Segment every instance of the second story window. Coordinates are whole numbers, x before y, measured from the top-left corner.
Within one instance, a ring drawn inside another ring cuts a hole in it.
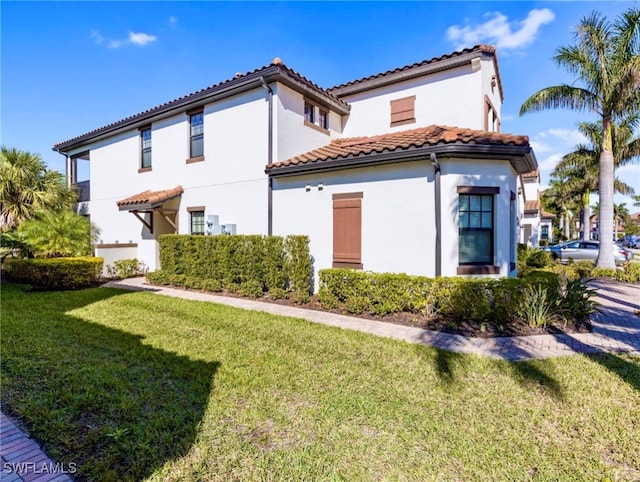
[[[328,114],[326,111],[320,110],[319,109],[318,125],[324,129],[328,129]]]
[[[152,164],[152,150],[151,129],[150,127],[142,129],[140,132],[141,138],[141,159],[140,168],[146,170],[151,168]]]
[[[191,114],[190,117],[190,159],[204,157],[203,142],[203,112]]]
[[[326,110],[310,102],[305,100],[304,105],[304,124],[309,127],[313,128],[322,132],[325,134],[329,134],[329,112]]]
[[[304,115],[305,121],[310,123],[313,124],[315,123],[315,109],[313,105],[306,102],[305,101],[304,108]]]

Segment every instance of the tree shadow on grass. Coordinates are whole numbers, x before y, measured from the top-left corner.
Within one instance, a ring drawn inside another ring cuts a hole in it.
[[[126,295],[123,290],[97,289],[60,293],[26,293],[19,289],[3,286],[2,301],[2,395],[3,409],[23,420],[33,435],[58,462],[78,464],[77,480],[142,480],[165,463],[187,454],[194,442],[211,393],[213,380],[220,363],[195,360],[146,345],[142,337],[68,315],[70,310],[115,296]]]
[[[554,376],[542,367],[538,361],[525,360],[515,357],[521,361],[492,360],[497,369],[514,377],[516,381],[526,388],[534,388],[560,401],[565,399],[565,392]],[[431,349],[417,344],[416,349],[420,357],[434,364],[436,373],[441,382],[448,387],[454,387],[460,377],[464,377],[464,372],[471,369],[467,367],[474,356],[440,349]],[[512,351],[513,356],[518,354]],[[525,356],[524,351],[520,356]]]

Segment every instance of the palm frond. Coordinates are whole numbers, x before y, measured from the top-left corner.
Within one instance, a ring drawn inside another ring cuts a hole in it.
[[[587,90],[580,88],[567,85],[562,85],[558,86],[548,87],[537,92],[530,97],[522,104],[519,114],[521,116],[526,113],[539,111],[548,109],[567,108],[574,110],[591,110],[599,113],[598,107],[599,103],[597,96]]]

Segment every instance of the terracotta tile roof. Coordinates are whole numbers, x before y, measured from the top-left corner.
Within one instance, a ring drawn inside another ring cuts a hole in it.
[[[527,213],[538,213],[540,210],[540,201],[538,200],[532,200],[530,201],[525,201],[524,206],[524,212]]]
[[[555,214],[551,213],[548,212],[543,209],[541,209],[541,218],[555,218],[556,216]]]
[[[131,209],[138,207],[154,207],[181,195],[184,191],[181,185],[171,189],[156,191],[147,190],[116,202],[120,210]]]
[[[460,50],[452,53],[446,54],[426,60],[397,68],[337,85],[327,89],[329,92],[358,84],[392,75],[401,72],[407,71],[427,65],[436,63],[445,60],[476,52],[488,54],[497,59],[496,50],[495,46],[483,44],[478,44],[473,47]],[[500,91],[502,92],[502,85],[499,71],[496,67],[497,79]]]
[[[523,179],[523,180],[527,179],[536,179],[538,178],[540,174],[538,169],[535,170],[530,172],[522,175]]]
[[[93,130],[65,141],[54,144],[54,150],[60,148],[65,148],[72,145],[77,142],[88,139],[101,134],[109,132],[123,126],[146,119],[150,119],[156,114],[194,102],[204,97],[228,86],[234,82],[238,83],[243,79],[250,76],[258,76],[269,69],[276,68],[305,84],[323,95],[327,96],[348,108],[347,104],[336,96],[327,90],[322,88],[304,76],[284,65],[280,59],[275,58],[270,65],[264,66],[245,73],[238,73],[232,78],[177,98],[146,110]]]
[[[426,127],[369,137],[343,138],[334,140],[329,144],[319,148],[283,161],[270,164],[266,166],[266,170],[287,166],[322,162],[377,153],[399,151],[428,146],[459,143],[468,144],[506,146],[508,145],[529,147],[529,137],[468,129],[434,125]]]

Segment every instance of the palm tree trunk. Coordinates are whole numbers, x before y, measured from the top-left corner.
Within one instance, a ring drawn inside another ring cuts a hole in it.
[[[603,142],[599,162],[599,212],[600,246],[597,267],[604,269],[615,269],[615,262],[613,249],[614,197],[614,158],[612,148],[612,128],[610,119],[603,117]]]
[[[564,224],[565,232],[565,236],[566,240],[571,239],[571,223],[569,214],[569,210],[565,211],[565,220]]]
[[[587,242],[590,238],[590,231],[591,227],[590,226],[590,193],[588,189],[583,196],[583,235],[582,239]]]

